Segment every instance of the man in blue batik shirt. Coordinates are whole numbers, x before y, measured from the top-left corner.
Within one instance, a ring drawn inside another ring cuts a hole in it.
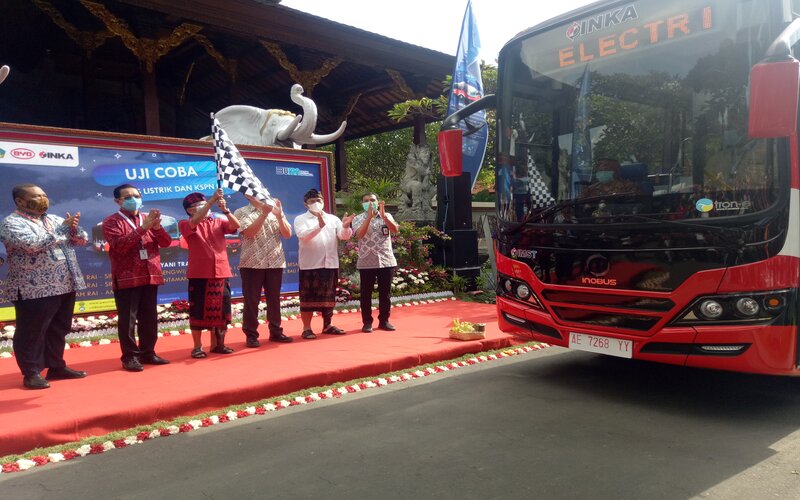
[[[87,372],[74,370],[66,366],[63,356],[66,336],[71,328],[76,291],[86,287],[77,262],[74,246],[87,245],[87,233],[78,227],[80,213],[66,214],[66,218],[48,214],[49,200],[45,192],[37,185],[24,184],[13,187],[12,193],[17,209],[0,223],[0,240],[6,247],[9,270],[1,291],[6,299],[14,304],[16,317],[16,329],[13,341],[15,358],[23,376],[23,385],[30,389],[44,389],[49,387],[48,380],[83,378]],[[43,379],[40,372],[48,367],[47,380]]]

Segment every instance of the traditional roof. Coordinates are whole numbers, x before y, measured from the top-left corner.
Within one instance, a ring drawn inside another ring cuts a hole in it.
[[[412,45],[285,7],[270,0],[13,0],[0,6],[0,64],[10,64],[13,72],[0,90],[0,121],[138,133],[145,132],[145,98],[153,81],[146,76],[155,74],[161,135],[193,138],[209,134],[208,113],[236,103],[301,112],[288,96],[291,86],[298,81],[316,102],[320,113],[316,130],[320,133],[334,132],[343,118],[349,122],[343,139],[347,140],[405,126],[389,119],[385,113],[393,104],[409,98],[436,97],[442,92],[441,81],[453,70],[454,56]]]

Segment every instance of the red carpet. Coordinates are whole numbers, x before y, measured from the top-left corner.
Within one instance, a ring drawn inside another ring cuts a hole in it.
[[[159,338],[157,353],[173,362],[164,366],[146,366],[144,372],[131,373],[121,370],[119,344],[114,344],[67,350],[65,357],[69,367],[89,372],[89,377],[79,380],[52,381],[50,389],[36,391],[26,390],[14,359],[0,359],[0,456],[25,452],[38,447],[50,446],[177,417],[197,414],[231,405],[273,397],[300,390],[408,368],[472,353],[511,346],[517,342],[497,329],[495,306],[457,301],[445,302],[393,309],[391,321],[398,329],[394,332],[376,331],[370,334],[362,333],[359,312],[334,316],[334,324],[349,332],[343,336],[318,335],[317,341],[300,339],[302,325],[299,319],[284,322],[285,333],[295,339],[291,344],[263,343],[258,349],[244,348],[244,334],[238,328],[229,331],[227,343],[237,351],[230,355],[209,354],[208,358],[196,360],[190,357],[191,335]],[[466,321],[486,323],[486,340],[465,342],[448,339],[448,330],[454,316]],[[311,325],[319,332],[323,319],[316,317]],[[208,333],[203,334],[204,347],[208,347]],[[263,341],[267,325],[260,328]]]

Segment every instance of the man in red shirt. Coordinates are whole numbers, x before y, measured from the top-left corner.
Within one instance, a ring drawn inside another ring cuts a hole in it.
[[[120,206],[120,210],[104,219],[102,226],[103,237],[109,245],[109,255],[111,263],[112,284],[118,316],[118,333],[122,355],[121,359],[124,370],[137,372],[143,370],[142,364],[162,365],[170,362],[155,353],[158,329],[157,308],[157,287],[164,283],[161,267],[159,249],[170,245],[171,237],[161,226],[161,216],[159,210],[152,208],[146,216],[141,213],[142,198],[137,188],[127,183],[114,189],[115,202]],[[137,323],[139,340],[138,346],[134,334]]]
[[[204,358],[207,354],[202,350],[201,334],[204,329],[211,331],[211,352],[225,355],[234,351],[224,344],[227,326],[231,319],[231,293],[228,280],[232,275],[228,261],[226,235],[235,233],[240,225],[237,219],[227,208],[222,189],[218,189],[208,201],[202,193],[191,193],[184,198],[182,205],[191,219],[179,221],[180,233],[188,245],[189,253],[187,276],[189,283],[189,321],[194,344],[191,356],[195,358]],[[209,211],[216,202],[226,220],[209,216]]]

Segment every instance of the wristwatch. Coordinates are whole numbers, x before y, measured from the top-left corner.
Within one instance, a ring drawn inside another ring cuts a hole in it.
[[[225,211],[220,212],[225,215],[229,215],[231,212],[227,210]]]

